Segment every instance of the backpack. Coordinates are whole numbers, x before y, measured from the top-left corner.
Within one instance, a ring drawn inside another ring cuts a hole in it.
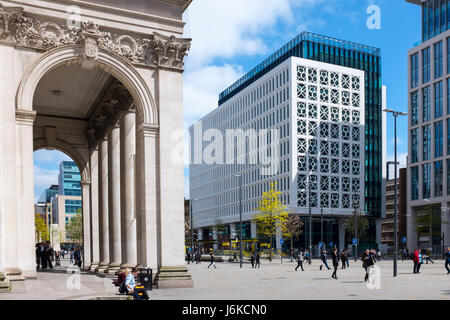
[[[119,286],[119,293],[122,293],[123,294],[128,292],[125,284],[125,281],[122,281]]]

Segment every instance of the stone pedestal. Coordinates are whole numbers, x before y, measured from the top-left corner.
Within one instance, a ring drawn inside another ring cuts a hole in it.
[[[0,273],[0,293],[6,293],[11,291],[11,287],[10,282],[6,277],[4,274]]]
[[[162,266],[164,267],[160,267],[159,271],[155,279],[155,283],[158,287],[158,289],[177,288],[194,288],[194,283],[188,270],[185,266],[175,266],[171,267],[165,266],[167,267]]]
[[[26,279],[19,268],[8,268],[6,269],[5,270],[5,274],[6,278],[10,281],[22,281]]]
[[[95,270],[96,273],[105,273],[106,269],[107,271],[108,265],[110,263],[106,262],[100,262],[98,266]]]

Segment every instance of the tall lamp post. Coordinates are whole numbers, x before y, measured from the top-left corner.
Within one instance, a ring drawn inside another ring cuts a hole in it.
[[[355,246],[354,260],[356,263],[357,259],[358,251],[357,252],[358,244],[357,227],[357,206],[359,206],[359,204],[358,202],[353,200],[354,216],[355,219],[354,224],[354,229],[355,237],[356,241]]]
[[[395,189],[394,200],[395,198],[394,207],[394,255],[393,272],[393,276],[396,277],[397,275],[397,270],[398,248],[398,226],[397,203],[397,129],[396,124],[398,116],[407,116],[407,113],[395,111],[390,109],[384,109],[383,111],[388,113],[392,113],[394,117],[394,150],[395,148],[394,155],[394,176],[395,182],[394,180]]]
[[[309,176],[308,187],[308,197],[309,215],[309,260],[309,264],[311,264],[312,248],[312,216],[311,197],[311,176]]]
[[[198,199],[190,199],[189,202],[190,219],[191,231],[191,260],[193,263],[194,259],[194,248],[193,225],[193,209],[192,211],[193,201]]]
[[[242,251],[242,241],[243,237],[242,230],[242,175],[234,175],[234,176],[239,178],[239,205],[240,223],[240,237],[239,241],[240,259],[240,268],[242,268],[242,262],[243,258]]]

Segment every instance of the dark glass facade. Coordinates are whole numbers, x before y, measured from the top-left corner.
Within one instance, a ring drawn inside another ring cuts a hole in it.
[[[425,41],[432,38],[437,35],[444,32],[450,28],[450,0],[422,0],[422,40]]]
[[[381,217],[382,190],[381,185],[382,161],[382,123],[381,64],[381,53],[380,49],[309,33],[304,31],[224,91],[219,96],[219,106],[249,85],[290,57],[298,57],[347,67],[365,71],[365,211],[372,217]],[[369,232],[374,238],[376,232]],[[373,238],[368,241],[375,242]]]

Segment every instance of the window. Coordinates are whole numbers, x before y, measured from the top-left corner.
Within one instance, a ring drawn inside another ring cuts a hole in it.
[[[434,85],[435,93],[435,118],[438,118],[443,116],[443,81],[439,82]]]
[[[428,160],[430,159],[431,151],[431,134],[430,125],[429,125],[422,127],[423,139],[423,160]]]
[[[450,38],[447,38],[447,68],[447,73],[450,73]],[[448,2],[448,6],[450,10],[450,2]],[[450,19],[450,11],[449,14],[448,19]]]
[[[418,53],[411,55],[411,88],[414,88],[418,86],[419,78],[419,68],[418,57]]]
[[[434,181],[434,197],[438,197],[443,195],[443,162],[442,160],[440,161],[434,162],[434,170],[435,174]]]
[[[422,104],[423,122],[429,121],[431,117],[431,91],[430,86],[423,88]]]
[[[443,76],[443,58],[442,41],[440,42],[435,44],[434,47],[434,56],[435,70],[434,75],[435,79]]]
[[[442,157],[443,155],[443,122],[441,121],[434,123],[435,137],[435,157]]]
[[[422,83],[424,83],[424,84],[430,81],[431,79],[431,70],[430,63],[431,63],[430,59],[431,51],[430,47],[426,48],[427,49],[422,50],[422,73],[423,71]]]
[[[412,126],[417,125],[419,121],[418,116],[419,118],[419,114],[418,107],[419,109],[418,102],[418,91],[414,91],[416,92],[411,93],[411,107],[412,117],[411,124]]]
[[[411,130],[411,151],[412,149],[411,156],[411,162],[414,163],[418,161],[418,149],[419,145],[418,136],[418,129],[415,129]]]
[[[431,164],[429,163],[422,165],[423,175],[423,182],[422,186],[423,198],[428,198],[430,197],[431,181]]]
[[[411,200],[417,200],[419,197],[419,167],[417,166],[413,167],[411,167]]]

